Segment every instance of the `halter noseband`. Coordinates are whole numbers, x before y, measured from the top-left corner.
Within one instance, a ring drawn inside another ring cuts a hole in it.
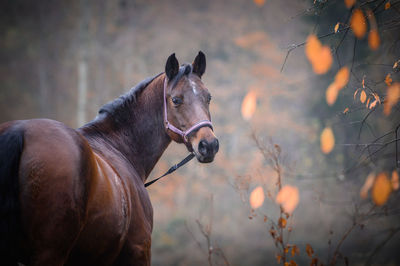
[[[194,131],[199,129],[202,127],[209,126],[213,131],[213,127],[211,121],[207,120],[203,120],[196,123],[188,129],[184,131],[183,131],[179,129],[173,125],[168,121],[167,112],[167,105],[166,90],[168,86],[168,83],[167,78],[165,75],[164,84],[164,120],[165,128],[179,135],[183,138],[184,143],[188,143],[188,139],[187,136]]]

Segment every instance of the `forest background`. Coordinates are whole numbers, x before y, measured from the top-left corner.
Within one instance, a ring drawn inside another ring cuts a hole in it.
[[[106,0],[40,1],[13,0],[0,2],[0,121],[43,117],[58,120],[76,128],[93,119],[102,105],[117,97],[142,80],[163,71],[166,59],[174,51],[180,62],[191,62],[200,49],[207,55],[207,68],[203,80],[213,95],[211,110],[215,132],[220,141],[220,150],[212,164],[202,165],[194,161],[148,189],[154,208],[154,225],[152,251],[152,265],[237,265],[306,264],[400,265],[398,249],[400,243],[398,175],[400,145],[397,133],[400,123],[398,99],[400,95],[400,0],[335,1],[331,0],[225,0],[211,1]],[[149,178],[158,176],[187,154],[183,145],[171,144]]]

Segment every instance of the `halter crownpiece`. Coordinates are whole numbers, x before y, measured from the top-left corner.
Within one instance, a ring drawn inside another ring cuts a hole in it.
[[[196,123],[188,129],[184,131],[183,131],[179,129],[173,125],[168,121],[167,112],[167,103],[166,92],[168,84],[167,76],[166,78],[165,76],[164,83],[164,90],[163,95],[164,93],[164,120],[165,128],[181,136],[182,137],[184,142],[188,144],[188,140],[187,136],[194,131],[199,129],[202,127],[209,126],[213,131],[213,127],[211,121],[207,120],[203,120]]]

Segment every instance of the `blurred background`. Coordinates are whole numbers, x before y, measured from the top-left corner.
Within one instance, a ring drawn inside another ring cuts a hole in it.
[[[300,265],[308,265],[318,259],[318,263],[345,265],[400,265],[399,193],[392,181],[388,198],[378,207],[369,194],[361,198],[360,191],[369,174],[386,173],[389,180],[396,168],[396,129],[400,122],[398,106],[394,105],[390,115],[383,114],[383,104],[389,86],[399,81],[400,37],[400,0],[361,1],[299,0],[176,0],[172,1],[152,0],[90,0],[52,1],[3,0],[0,5],[0,122],[43,117],[61,121],[75,129],[93,119],[102,105],[117,97],[145,78],[163,72],[167,57],[174,51],[180,63],[193,61],[200,49],[207,55],[207,68],[202,80],[212,93],[211,113],[216,134],[220,141],[220,150],[212,164],[202,165],[194,160],[170,176],[148,188],[154,211],[152,265],[272,265],[292,260]],[[319,36],[322,44],[330,48],[333,63],[325,74],[316,74],[306,56],[304,44],[310,33]],[[380,40],[377,49],[372,49],[368,37],[356,38],[350,28],[350,18],[355,9],[362,10],[368,22],[368,31],[377,27]],[[172,143],[149,178],[157,177],[186,155],[186,147]],[[325,99],[326,90],[342,66],[350,69],[349,83],[340,91],[335,103],[328,105]],[[298,191],[299,199],[294,211],[286,215],[275,201],[280,187],[288,185]],[[321,150],[321,134],[325,127],[331,129],[335,140],[333,150],[325,153]],[[380,100],[373,109],[360,98],[361,90],[373,101],[376,93]],[[250,202],[250,195],[261,204]],[[261,188],[261,193],[253,194],[255,188]]]

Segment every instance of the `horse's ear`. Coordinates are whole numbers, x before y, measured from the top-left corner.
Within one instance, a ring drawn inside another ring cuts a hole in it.
[[[194,61],[192,65],[193,65],[193,73],[195,73],[200,77],[204,74],[206,67],[206,59],[204,53],[201,51],[200,50]]]
[[[175,56],[175,52],[168,57],[165,68],[165,72],[169,80],[171,80],[178,74],[179,70],[179,65],[178,61]]]

